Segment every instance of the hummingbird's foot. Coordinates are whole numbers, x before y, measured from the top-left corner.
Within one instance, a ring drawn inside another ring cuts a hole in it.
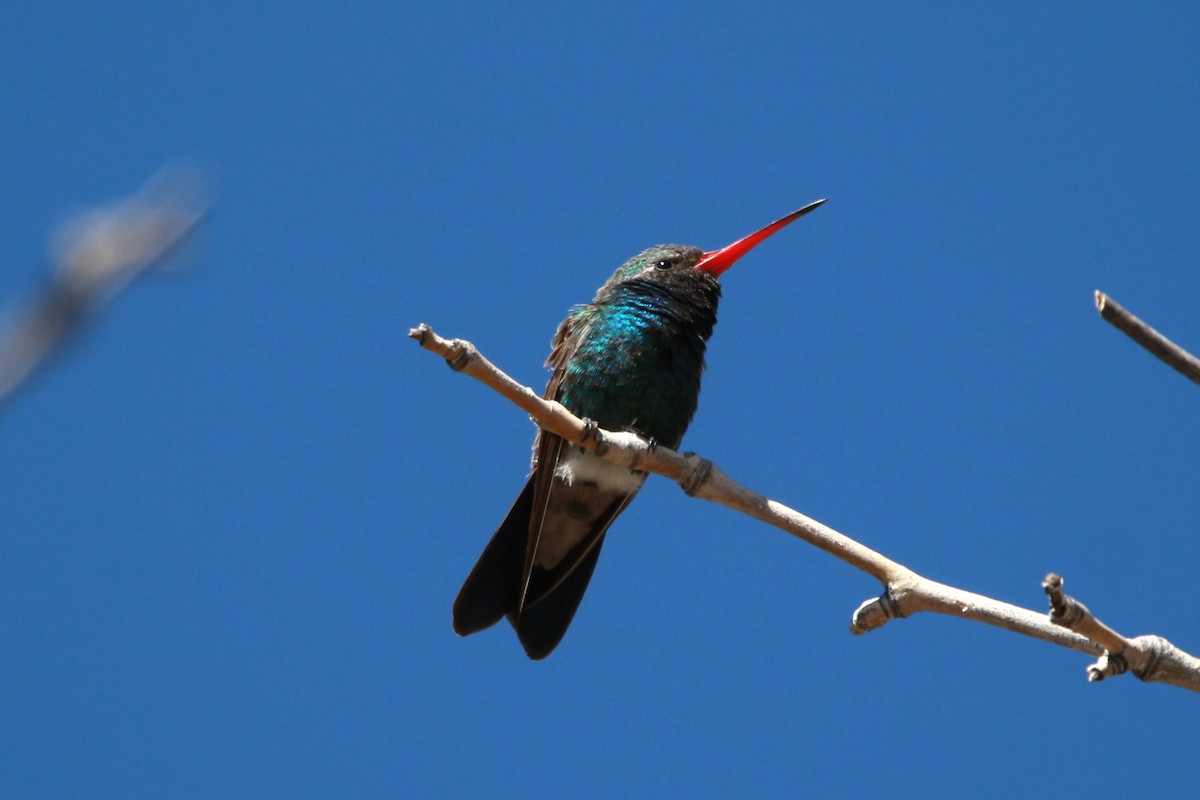
[[[584,430],[582,438],[582,443],[586,443],[589,439],[593,439],[595,443],[594,451],[596,455],[603,455],[608,448],[608,444],[601,435],[601,427],[598,422],[590,418],[584,417],[583,420],[584,426]]]
[[[645,442],[649,451],[653,452],[658,444],[656,438],[642,432],[636,425],[637,420],[635,418],[634,423],[622,427],[621,431],[625,433],[629,433],[638,437]]]

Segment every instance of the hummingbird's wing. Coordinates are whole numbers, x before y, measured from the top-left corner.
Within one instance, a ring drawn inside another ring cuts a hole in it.
[[[594,475],[565,476],[559,466],[563,463],[597,459],[552,433],[540,429],[534,448],[534,466],[528,535],[517,612],[509,618],[530,658],[546,657],[561,640],[576,611],[592,575],[606,531],[640,488],[644,476],[635,476],[627,470],[615,469],[619,479],[606,482]],[[558,327],[547,363],[553,370],[543,397],[559,400],[566,367],[583,337],[584,314],[572,314]]]
[[[487,628],[506,616],[514,618],[521,606],[529,580],[536,544],[536,530],[540,530],[540,521],[544,514],[548,488],[541,476],[553,473],[562,439],[540,432],[534,442],[534,455],[531,473],[524,487],[503,521],[497,529],[461,588],[453,606],[453,627],[457,634],[465,636]],[[545,397],[552,397],[557,393],[566,361],[574,349],[567,346],[571,329],[571,317],[559,325],[552,342],[552,351],[546,365],[557,364],[546,391]],[[540,496],[537,526],[532,522],[535,492]],[[538,470],[539,463],[550,465],[548,470]]]
[[[553,434],[540,430],[534,444],[533,470],[522,491],[464,583],[455,602],[453,612],[454,631],[465,636],[488,627],[507,615],[529,657],[543,659],[558,645],[569,626],[592,576],[607,528],[638,491],[644,476],[615,468],[619,481],[594,480],[598,460]],[[554,369],[544,395],[547,399],[559,399],[566,366],[579,341],[581,323],[574,314],[558,327],[547,364]],[[559,472],[560,463],[590,466],[590,470],[568,479]],[[600,474],[612,466],[604,462]]]

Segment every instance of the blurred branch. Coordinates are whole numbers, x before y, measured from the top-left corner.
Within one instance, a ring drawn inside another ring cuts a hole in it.
[[[1200,383],[1200,360],[1169,340],[1137,317],[1132,314],[1103,292],[1095,290],[1095,301],[1097,309],[1103,318],[1132,338],[1137,343],[1170,366],[1195,382]]]
[[[444,339],[423,323],[408,334],[425,348],[445,358],[449,366],[484,383],[531,415],[538,425],[618,465],[662,475],[679,483],[687,494],[726,506],[772,525],[833,555],[882,582],[884,593],[862,604],[852,615],[851,633],[864,634],[894,620],[926,610],[989,624],[1096,656],[1105,656],[1105,644],[1086,634],[1054,622],[1044,614],[932,581],[841,533],[733,481],[710,461],[692,453],[681,454],[661,446],[652,447],[633,433],[601,431],[588,426],[559,403],[544,399],[531,388],[521,385],[489,362],[469,341]],[[1168,645],[1159,659],[1137,675],[1144,680],[1165,682],[1200,692],[1200,662],[1157,637],[1141,637],[1136,640],[1122,640],[1125,653],[1139,651],[1141,640],[1152,639]]]
[[[212,204],[208,184],[193,172],[170,169],[158,172],[138,192],[113,205],[82,213],[64,225],[51,245],[55,264],[51,284],[26,308],[9,309],[6,328],[0,335],[0,404],[4,403],[46,357],[82,325],[87,318],[145,269],[163,260],[198,223]]]

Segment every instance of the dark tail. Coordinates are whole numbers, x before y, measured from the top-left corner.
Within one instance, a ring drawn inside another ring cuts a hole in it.
[[[590,552],[564,580],[538,603],[523,610],[518,617],[510,614],[509,618],[529,658],[539,660],[548,656],[563,638],[576,612],[594,571],[603,542],[603,533]]]
[[[453,606],[453,626],[456,633],[466,636],[487,628],[507,616],[530,659],[542,659],[549,655],[563,638],[576,612],[592,576],[603,541],[603,534],[571,573],[534,605],[521,610],[519,606],[534,490],[534,477],[531,477],[468,576]]]
[[[507,615],[517,612],[531,513],[534,481],[532,475],[506,517],[495,533],[463,585],[453,607],[453,626],[456,633],[466,636],[491,626]]]

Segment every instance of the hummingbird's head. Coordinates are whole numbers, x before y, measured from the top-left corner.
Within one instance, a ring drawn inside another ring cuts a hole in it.
[[[678,279],[679,272],[686,272],[695,277],[714,280],[719,277],[740,258],[768,237],[825,202],[823,198],[807,205],[747,236],[717,250],[705,252],[696,247],[681,245],[660,245],[649,248],[620,266],[606,285],[613,285],[629,280],[673,281]]]
[[[677,272],[693,268],[705,254],[699,247],[674,244],[666,244],[648,248],[626,262],[617,269],[608,283],[613,284],[635,279],[656,281],[664,278],[667,272]]]

